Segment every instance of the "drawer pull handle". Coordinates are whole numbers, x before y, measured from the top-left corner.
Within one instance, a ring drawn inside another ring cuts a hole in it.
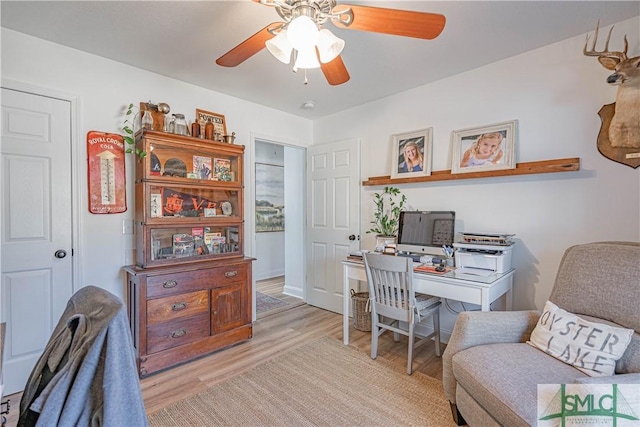
[[[234,277],[239,273],[236,271],[228,271],[230,272],[225,272],[225,277],[229,278]]]
[[[163,284],[163,288],[165,288],[167,289],[176,287],[178,283],[176,280],[169,280]]]
[[[183,302],[181,303],[177,303],[172,305],[172,310],[175,311],[180,311],[186,309],[187,305],[187,303]]]
[[[172,338],[179,338],[183,336],[187,333],[186,329],[183,328],[172,332],[171,335]]]

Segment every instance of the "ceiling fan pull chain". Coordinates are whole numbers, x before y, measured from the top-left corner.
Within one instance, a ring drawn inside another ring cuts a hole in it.
[[[307,69],[304,69],[304,84],[306,85],[308,84],[307,73]]]

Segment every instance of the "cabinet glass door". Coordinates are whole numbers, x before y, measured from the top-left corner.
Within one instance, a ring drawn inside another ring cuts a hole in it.
[[[217,226],[209,224],[200,226],[166,227],[151,228],[150,233],[151,250],[150,261],[171,260],[188,258],[213,257],[224,255],[238,255],[241,251],[239,227],[235,226]]]
[[[185,149],[179,147],[164,145],[160,142],[151,141],[149,145],[150,151],[148,164],[149,168],[147,177],[151,178],[158,177],[181,178],[195,181],[199,180],[203,181],[236,184],[240,181],[240,167],[237,155],[228,152],[208,150],[195,146]]]
[[[148,204],[149,219],[161,218],[166,220],[180,218],[238,218],[240,214],[240,208],[239,191],[230,189],[208,186],[185,186],[169,184],[165,185],[148,184]]]

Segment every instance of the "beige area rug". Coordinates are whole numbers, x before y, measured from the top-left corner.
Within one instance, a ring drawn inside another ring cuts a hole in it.
[[[394,366],[380,357],[376,360],[331,338],[325,337],[277,357],[231,379],[216,385],[211,389],[149,415],[150,426],[362,426],[454,426],[441,382],[416,371],[409,377],[403,367]]]

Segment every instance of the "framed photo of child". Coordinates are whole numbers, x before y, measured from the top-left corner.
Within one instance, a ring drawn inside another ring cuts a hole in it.
[[[513,120],[482,127],[452,131],[452,173],[467,173],[491,170],[515,169],[515,143],[517,135],[517,121]]]
[[[432,143],[433,127],[408,133],[393,135],[393,140],[391,174],[391,178],[401,178],[419,176],[426,176],[431,174],[431,163]]]

